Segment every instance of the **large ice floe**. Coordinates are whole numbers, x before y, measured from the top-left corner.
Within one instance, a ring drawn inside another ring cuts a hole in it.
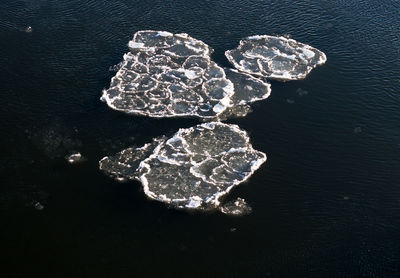
[[[113,156],[105,157],[100,161],[100,169],[119,180],[124,179],[136,179],[142,183],[145,194],[152,199],[164,202],[178,208],[201,209],[212,209],[220,206],[220,198],[228,193],[232,188],[248,179],[266,160],[266,154],[253,149],[246,132],[242,130],[236,125],[217,122],[208,122],[189,128],[181,129],[169,138],[157,138],[152,142],[140,148],[129,148]],[[239,215],[241,210],[245,213],[249,211],[249,207],[242,201],[224,208],[223,212]]]
[[[231,73],[227,76],[224,69],[211,60],[210,56],[212,49],[202,41],[195,39],[186,34],[174,34],[163,31],[153,31],[149,30],[136,32],[133,38],[129,43],[130,52],[126,53],[115,76],[112,78],[109,89],[105,89],[101,98],[112,108],[126,113],[158,118],[165,117],[197,117],[214,120],[224,113],[225,118],[235,113],[236,109],[231,109],[237,104],[243,106],[258,100],[267,98],[270,93],[270,84],[239,72]],[[236,80],[249,80],[245,84]],[[244,113],[239,111],[239,115]]]
[[[239,46],[235,49],[226,51],[225,54],[229,61],[233,64],[235,68],[243,72],[263,77],[280,80],[296,80],[305,78],[310,71],[317,66],[325,63],[327,59],[325,54],[319,50],[306,44],[301,43],[293,39],[280,36],[280,37],[264,35],[257,35],[248,37],[240,41]]]

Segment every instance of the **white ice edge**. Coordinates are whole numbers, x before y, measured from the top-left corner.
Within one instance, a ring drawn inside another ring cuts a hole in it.
[[[168,37],[173,36],[173,34],[169,32],[165,31],[158,31],[157,36]]]

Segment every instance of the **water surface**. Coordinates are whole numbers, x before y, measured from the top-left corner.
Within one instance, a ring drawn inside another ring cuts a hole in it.
[[[151,276],[184,277],[396,277],[400,271],[400,247],[397,243],[400,230],[400,160],[400,84],[399,73],[400,51],[400,5],[398,1],[308,1],[304,0],[286,1],[139,1],[5,0],[0,3],[0,77],[2,97],[0,101],[0,156],[1,277],[23,277],[27,275],[92,277]],[[187,128],[200,123],[195,119],[153,119],[131,116],[110,109],[98,99],[114,74],[108,69],[119,62],[127,49],[127,43],[137,30],[164,30],[174,33],[185,32],[214,48],[213,60],[223,67],[231,66],[224,55],[225,50],[235,48],[241,38],[253,35],[286,35],[324,51],[328,59],[326,64],[313,70],[305,80],[285,82],[271,81],[271,97],[252,106],[254,111],[244,118],[228,120],[249,133],[253,147],[267,154],[268,160],[247,182],[233,191],[229,198],[243,197],[254,208],[251,215],[243,217],[229,217],[220,213],[200,214],[170,209],[160,203],[145,199],[138,182],[117,183],[98,170],[98,160],[132,145],[140,146],[157,136],[174,134],[179,128]],[[70,166],[64,157],[78,150],[87,160]]]

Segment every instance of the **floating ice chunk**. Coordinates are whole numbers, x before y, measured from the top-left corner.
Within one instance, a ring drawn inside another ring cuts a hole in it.
[[[238,216],[250,214],[252,212],[252,208],[247,204],[245,200],[241,198],[237,198],[236,200],[228,202],[222,206],[220,207],[220,211],[225,214]]]
[[[74,164],[82,161],[83,159],[82,155],[80,154],[82,153],[76,152],[78,153],[74,153],[70,155],[66,156],[67,161],[71,164]]]
[[[38,201],[34,201],[33,200],[32,205],[35,209],[40,211],[44,209],[44,206]]]
[[[209,122],[189,128],[181,129],[169,139],[163,138],[141,148],[129,148],[113,156],[103,158],[100,162],[100,169],[115,177],[124,177],[141,181],[145,193],[149,198],[164,202],[178,208],[201,209],[211,209],[220,206],[220,197],[226,195],[232,188],[248,179],[266,160],[265,154],[252,148],[247,133],[235,125],[216,122]]]
[[[285,37],[277,37],[265,35],[261,36],[252,36],[241,40],[239,46],[235,49],[226,51],[225,54],[228,59],[238,70],[263,77],[280,80],[296,80],[305,78],[308,73],[316,66],[324,64],[327,60],[325,54],[319,50],[310,46]]]
[[[31,33],[33,30],[34,29],[30,26],[27,26],[24,31],[27,33]]]
[[[129,43],[130,52],[125,54],[118,71],[111,81],[109,89],[104,90],[101,100],[106,102],[111,108],[131,114],[160,118],[161,117],[199,117],[205,119],[214,119],[230,106],[230,100],[234,92],[232,82],[226,78],[224,70],[209,58],[212,49],[203,42],[193,38],[186,34],[173,34],[168,32],[147,30],[137,32]]]

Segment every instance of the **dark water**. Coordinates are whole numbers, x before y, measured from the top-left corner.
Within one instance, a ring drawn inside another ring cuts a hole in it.
[[[0,277],[134,277],[400,277],[400,4],[398,0],[262,1],[158,1],[142,1],[2,0],[0,4],[0,79],[1,83],[0,116]],[[223,66],[229,66],[223,51],[235,47],[242,37],[258,34],[287,35],[324,51],[329,59],[325,65],[314,70],[304,81],[272,82],[272,97],[253,106],[253,112],[243,119],[229,120],[249,132],[253,146],[267,154],[268,160],[250,180],[233,191],[229,198],[244,197],[254,209],[252,215],[240,218],[214,213],[205,215],[169,209],[162,204],[146,199],[138,183],[116,183],[98,170],[98,160],[127,146],[143,144],[156,136],[173,134],[179,127],[191,127],[199,122],[192,119],[171,119],[159,120],[128,116],[110,109],[99,100],[103,88],[107,87],[113,74],[107,69],[121,60],[133,33],[144,28],[186,33],[205,42],[215,49],[214,60]],[[69,165],[63,157],[78,150],[88,159],[78,165]],[[26,26],[32,26],[32,33],[25,32]],[[37,202],[45,207],[37,210]]]

